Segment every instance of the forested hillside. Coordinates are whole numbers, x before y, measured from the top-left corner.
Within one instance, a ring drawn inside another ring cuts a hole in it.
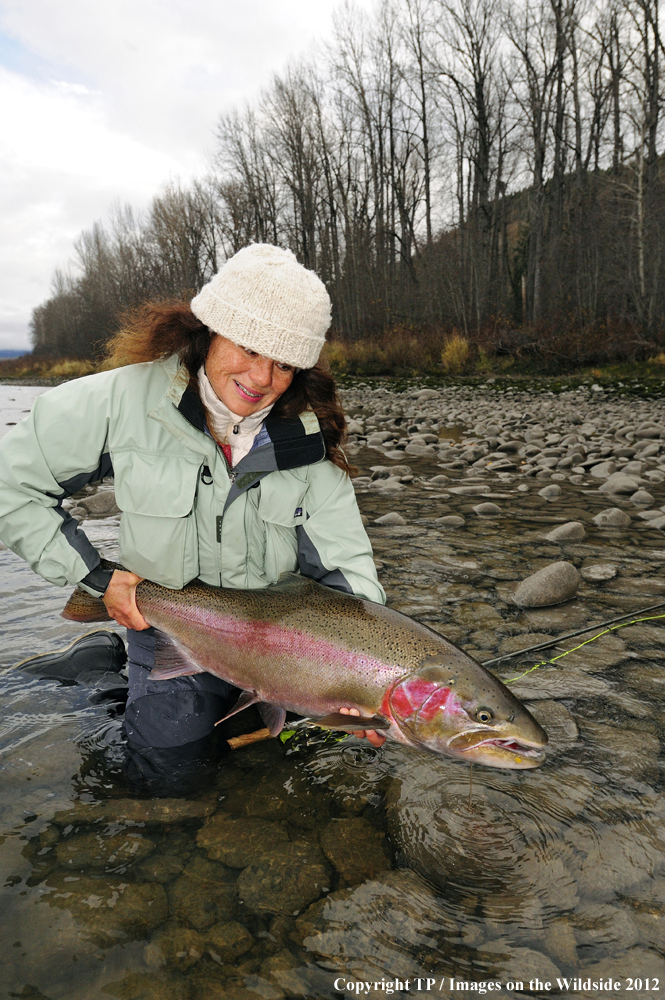
[[[555,352],[569,361],[649,356],[665,331],[665,192],[663,188],[663,49],[656,0],[386,0],[369,19],[349,5],[338,10],[334,40],[276,77],[254,105],[225,112],[216,124],[214,168],[189,187],[173,185],[159,194],[144,215],[124,206],[80,236],[71,265],[54,276],[52,296],[35,310],[31,330],[37,355],[88,358],[97,354],[125,311],[148,299],[192,295],[232,253],[254,239],[288,246],[326,281],[334,302],[334,337],[352,341],[369,338],[380,342],[418,329],[442,337],[456,331],[485,351]]]

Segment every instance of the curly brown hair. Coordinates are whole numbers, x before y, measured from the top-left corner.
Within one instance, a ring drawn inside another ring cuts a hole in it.
[[[108,368],[163,359],[176,354],[189,371],[192,388],[198,392],[197,374],[207,355],[213,333],[192,313],[188,300],[172,300],[145,304],[123,315],[122,328],[107,342],[106,363]],[[273,415],[283,418],[293,418],[310,408],[318,417],[325,443],[327,458],[350,476],[357,472],[348,462],[342,448],[346,438],[346,424],[343,410],[332,374],[325,362],[318,362],[314,367],[296,372],[290,386],[273,406]]]

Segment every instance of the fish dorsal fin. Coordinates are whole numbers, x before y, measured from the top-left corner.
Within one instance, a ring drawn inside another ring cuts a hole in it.
[[[318,720],[312,720],[316,726],[330,729],[351,732],[365,729],[376,730],[386,730],[390,728],[390,723],[385,719],[379,716],[368,717],[356,716],[352,716],[339,713],[335,713]]]
[[[198,665],[191,657],[189,653],[167,635],[158,631],[155,637],[155,644],[154,667],[150,675],[151,680],[163,680],[193,675],[204,672],[203,668]]]
[[[295,594],[302,593],[313,586],[314,580],[297,573],[288,572],[281,574],[277,583],[271,585],[268,589],[275,592]]]

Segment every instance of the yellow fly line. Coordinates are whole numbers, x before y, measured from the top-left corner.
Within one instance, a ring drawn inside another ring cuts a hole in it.
[[[598,639],[602,636],[626,626],[633,625],[648,621],[665,618],[664,614],[638,618],[625,622],[607,627],[600,632],[576,646],[550,659],[536,664],[529,668],[521,674],[502,682],[508,684],[512,683],[526,676],[540,667],[554,663],[569,654],[582,648],[586,645]]]

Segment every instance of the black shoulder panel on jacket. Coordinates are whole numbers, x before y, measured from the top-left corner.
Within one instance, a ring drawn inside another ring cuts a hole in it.
[[[278,470],[285,470],[313,464],[325,458],[326,452],[324,439],[320,430],[308,435],[300,418],[288,419],[281,419],[273,416],[272,411],[266,419],[265,426],[273,443],[275,458]]]
[[[205,432],[206,419],[204,406],[196,392],[188,385],[181,398],[178,409],[189,422],[198,430]]]

